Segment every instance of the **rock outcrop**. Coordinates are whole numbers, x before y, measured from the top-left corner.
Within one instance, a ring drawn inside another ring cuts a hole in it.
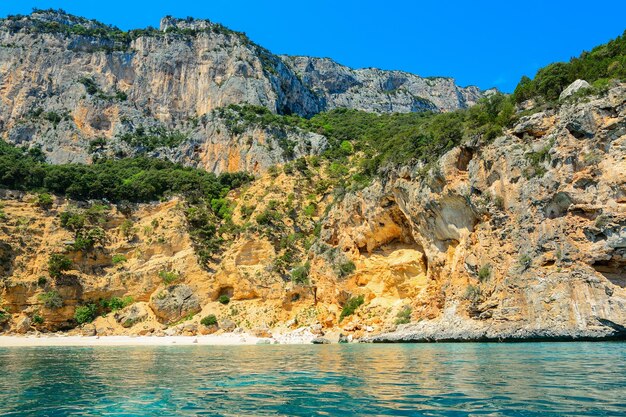
[[[147,304],[142,302],[138,302],[127,307],[120,311],[115,314],[115,320],[119,323],[125,328],[129,328],[150,318],[150,308]]]
[[[568,97],[569,97],[582,89],[590,88],[591,87],[589,83],[584,80],[580,80],[580,79],[575,81],[562,91],[559,97],[560,101]]]
[[[358,274],[359,266],[375,254],[387,254],[390,242],[399,242],[413,248],[415,261],[426,267],[424,280],[409,287],[417,292],[412,298],[412,319],[419,323],[404,325],[396,332],[365,338],[371,341],[497,340],[613,338],[626,338],[626,152],[626,88],[622,85],[610,90],[606,97],[563,105],[557,112],[550,111],[525,117],[505,136],[499,138],[492,144],[469,143],[448,153],[426,179],[420,179],[410,170],[397,172],[389,178],[345,199],[330,215],[323,228],[326,242],[334,241],[357,265],[356,283],[374,305],[379,296],[367,283],[375,278],[370,274],[368,280]],[[411,282],[411,273],[402,273],[399,283]],[[359,206],[359,216],[354,216],[355,205]]]
[[[153,294],[150,301],[150,306],[158,318],[169,323],[180,319],[190,314],[192,315],[200,311],[200,306],[198,298],[194,293],[191,287],[181,284],[166,287],[166,288]]]
[[[449,111],[469,107],[475,103],[486,94],[477,87],[458,87],[452,78],[440,77],[430,77],[426,78],[400,71],[387,71],[374,68],[354,69],[341,65],[328,58],[300,57],[283,56],[284,60],[301,78],[306,86],[324,98],[328,109],[339,108],[348,108],[378,113],[397,112],[436,111]]]

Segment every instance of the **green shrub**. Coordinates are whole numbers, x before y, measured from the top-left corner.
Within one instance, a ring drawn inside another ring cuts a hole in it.
[[[518,103],[533,98],[538,98],[549,101],[554,101],[558,99],[563,89],[577,79],[584,79],[598,89],[606,88],[607,80],[612,79],[626,79],[626,31],[622,35],[607,43],[596,47],[589,52],[583,52],[578,58],[572,58],[568,63],[554,63],[540,69],[532,80],[524,75],[516,88],[513,95],[514,101]]]
[[[322,134],[328,138],[329,146],[321,156],[331,162],[327,167],[329,175],[338,180],[344,178],[349,172],[347,166],[357,166],[361,168],[359,183],[365,183],[365,179],[378,175],[381,169],[417,161],[431,162],[466,139],[481,137],[490,140],[502,133],[502,128],[511,124],[515,117],[515,109],[511,98],[501,94],[494,94],[468,109],[442,114],[429,113],[383,114],[379,115],[356,110],[338,109],[318,114],[309,119],[293,116],[267,115],[253,106],[229,106],[228,109],[216,110],[218,114],[228,114],[230,118],[250,120],[252,124],[268,124],[283,128],[297,128]],[[294,164],[285,164],[284,173],[291,174],[294,170]],[[357,155],[359,161],[349,161]]]
[[[36,313],[32,316],[32,320],[33,324],[38,325],[40,325],[44,323],[44,318],[38,314]]]
[[[475,286],[470,284],[466,289],[464,296],[465,299],[470,301],[474,304],[476,304],[481,301],[482,295],[482,291],[479,286]]]
[[[282,226],[282,216],[278,209],[278,202],[274,200],[270,200],[267,205],[266,209],[256,216],[255,221],[260,225],[274,227],[274,228]]]
[[[221,198],[225,190],[236,188],[252,180],[253,176],[247,173],[225,173],[218,176],[203,170],[185,167],[161,159],[151,158],[102,159],[90,165],[76,164],[53,165],[43,162],[40,152],[22,149],[0,140],[0,187],[10,189],[26,191],[43,191],[53,194],[63,195],[76,200],[105,199],[115,203],[124,202],[145,202],[156,201],[167,195],[180,194],[192,201],[202,198]]]
[[[137,231],[132,220],[128,219],[125,219],[120,226],[120,230],[122,234],[127,241],[129,241],[133,239]]]
[[[73,249],[77,251],[89,251],[97,244],[104,246],[107,240],[106,231],[100,226],[106,223],[107,212],[109,207],[97,204],[94,204],[87,209],[80,209],[73,207],[66,211],[60,213],[60,222],[62,227],[74,232],[74,238]]]
[[[60,214],[60,222],[62,227],[72,231],[76,232],[84,228],[87,220],[85,215],[81,213],[73,211],[65,211]]]
[[[339,322],[341,322],[344,318],[349,316],[353,314],[359,306],[360,307],[364,302],[364,295],[358,295],[360,296],[350,298],[346,303],[343,308],[340,317]]]
[[[313,202],[309,204],[304,208],[304,212],[305,216],[309,217],[313,217],[315,214],[317,210],[317,205]]]
[[[406,324],[410,323],[411,319],[412,309],[410,306],[405,306],[397,313],[396,318],[396,322],[395,322],[397,325],[402,324]]]
[[[530,179],[534,177],[543,177],[548,170],[543,165],[544,162],[549,162],[551,158],[549,153],[553,145],[553,141],[551,141],[538,151],[528,152],[525,156],[530,165],[524,171],[524,175],[526,179]]]
[[[48,263],[48,268],[50,276],[56,279],[62,276],[63,272],[71,269],[72,265],[72,261],[64,255],[58,253],[54,253],[50,255]]]
[[[51,309],[57,309],[63,307],[63,300],[58,291],[49,291],[38,295],[38,299],[43,303],[46,308]]]
[[[37,282],[38,286],[43,287],[47,285],[48,279],[44,276],[39,276]]]
[[[57,113],[53,111],[51,111],[44,114],[44,119],[50,122],[56,127],[62,120],[62,116]]]
[[[339,178],[343,177],[348,174],[349,170],[348,169],[345,165],[339,162],[332,162],[328,167],[327,172],[328,170],[328,175],[332,178]]]
[[[340,148],[342,152],[346,155],[349,155],[353,153],[354,149],[353,145],[349,142],[349,141],[345,140],[340,143]]]
[[[244,219],[248,219],[251,216],[255,209],[255,207],[253,206],[242,205],[240,208],[241,217]]]
[[[87,323],[91,322],[95,319],[97,312],[97,306],[92,303],[85,305],[76,307],[75,311],[74,316],[75,321],[79,324]]]
[[[115,266],[116,265],[123,263],[127,261],[127,257],[125,255],[121,254],[114,254],[112,257],[112,262]]]
[[[219,220],[205,200],[199,200],[192,206],[187,207],[184,212],[187,220],[187,229],[193,241],[200,265],[206,266],[213,258],[215,253],[219,252],[223,243],[223,239],[218,232]]]
[[[230,297],[227,295],[220,295],[218,299],[218,303],[219,302],[224,305],[225,305],[229,304],[230,300]]]
[[[162,280],[165,285],[170,285],[176,281],[180,278],[178,274],[174,272],[162,270],[158,274],[159,276]]]
[[[100,300],[100,305],[104,310],[109,311],[115,311],[120,310],[133,303],[134,299],[130,295],[122,298],[118,297],[112,297],[108,299],[104,299]]]
[[[548,144],[543,148],[538,151],[530,152],[525,155],[526,159],[531,165],[535,166],[545,161],[550,161],[550,157],[549,153],[553,144]]]
[[[308,167],[308,164],[305,157],[301,157],[294,161],[294,168],[301,172],[303,172],[307,171]]]
[[[297,267],[292,270],[291,274],[291,278],[294,283],[300,284],[304,284],[308,283],[310,266],[308,262],[306,264]]]
[[[94,153],[99,150],[103,149],[106,145],[107,141],[106,138],[100,137],[90,141],[89,146],[89,153]]]
[[[106,234],[104,230],[100,227],[96,227],[86,231],[82,230],[78,231],[75,236],[75,241],[73,246],[74,250],[81,251],[88,251],[94,248],[96,244],[104,245],[106,241]]]
[[[128,98],[127,93],[118,90],[115,94],[115,99],[122,102],[127,100]]]
[[[87,93],[90,95],[93,95],[99,92],[99,90],[98,86],[95,81],[91,78],[87,77],[82,77],[80,78],[79,78],[78,82],[84,85]]]
[[[309,163],[312,167],[316,167],[316,168],[320,166],[320,158],[318,155],[314,155],[309,158]]]
[[[289,163],[285,163],[283,167],[283,172],[288,175],[289,175],[293,174],[294,170],[293,164]]]
[[[529,268],[532,264],[532,258],[527,254],[521,254],[518,260],[518,263],[520,267],[523,271]]]
[[[490,264],[486,264],[481,267],[478,272],[478,278],[480,282],[488,281],[491,277],[491,269],[492,269]]]
[[[267,173],[268,171],[269,175],[275,178],[280,174],[280,168],[275,165],[273,165],[269,167]]]
[[[535,97],[536,93],[535,87],[531,79],[527,76],[523,76],[515,89],[513,95],[515,102],[520,103]]]
[[[338,273],[339,277],[343,278],[353,273],[356,269],[355,263],[349,260],[338,265]]]
[[[200,323],[205,326],[214,326],[218,324],[218,323],[217,319],[215,315],[211,314],[211,315],[206,316],[201,319]]]
[[[211,206],[213,213],[217,215],[221,219],[230,219],[232,215],[232,209],[228,200],[224,198],[211,199]]]
[[[48,210],[53,206],[54,200],[52,196],[50,194],[46,193],[38,193],[37,198],[36,205],[46,210]]]
[[[126,133],[118,137],[121,141],[125,142],[131,146],[139,148],[143,151],[152,151],[158,148],[166,147],[171,148],[175,147],[184,142],[188,139],[187,135],[179,131],[173,130],[169,130],[162,126],[155,126],[148,128],[144,128],[143,126],[139,126],[134,131]]]

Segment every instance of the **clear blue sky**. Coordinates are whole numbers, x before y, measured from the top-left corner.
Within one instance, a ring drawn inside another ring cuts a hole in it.
[[[474,1],[364,0],[267,1],[239,0],[106,0],[102,1],[68,0],[0,0],[0,15],[28,13],[34,8],[62,8],[71,13],[95,19],[126,29],[158,25],[160,18],[168,14],[180,17],[192,16],[222,23],[235,30],[246,32],[251,39],[276,53],[330,57],[350,67],[374,67],[403,70],[426,76],[452,76],[462,85],[477,85],[482,88],[497,87],[506,92],[511,92],[523,74],[533,76],[538,68],[552,62],[565,60],[621,34],[626,28],[626,0],[583,1],[579,0]]]

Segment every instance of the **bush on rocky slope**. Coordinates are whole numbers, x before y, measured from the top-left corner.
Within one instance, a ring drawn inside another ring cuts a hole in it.
[[[42,190],[65,195],[78,200],[99,199],[107,199],[113,202],[127,201],[140,202],[155,201],[166,195],[181,194],[191,198],[221,198],[224,189],[235,188],[251,180],[251,175],[243,173],[230,173],[217,176],[208,172],[153,158],[133,158],[118,160],[104,160],[92,165],[75,164],[53,165],[41,162],[35,152],[17,148],[4,142],[0,142],[0,186],[11,189],[24,190]]]
[[[298,128],[327,136],[330,145],[322,156],[333,163],[329,168],[335,177],[345,177],[349,171],[341,168],[348,164],[349,156],[355,155],[350,164],[359,166],[359,173],[366,178],[370,178],[380,173],[381,169],[390,168],[419,161],[426,163],[435,161],[442,155],[465,140],[479,136],[489,141],[502,133],[502,128],[510,125],[514,120],[514,107],[510,98],[501,94],[494,94],[469,109],[440,114],[436,113],[378,114],[346,109],[338,109],[318,114],[309,119],[293,115],[283,116],[274,114],[262,106],[234,105],[218,110],[219,116],[228,121],[229,128],[236,132],[254,126],[265,127]],[[288,143],[283,150],[288,153]],[[356,181],[364,179],[357,177]]]
[[[535,97],[545,100],[552,101],[557,100],[563,89],[576,80],[583,79],[590,83],[605,79],[626,79],[626,31],[624,34],[605,44],[596,47],[590,52],[584,52],[578,57],[573,58],[567,63],[553,63],[539,70],[534,79],[524,76],[516,88],[513,95],[515,102],[519,103]]]

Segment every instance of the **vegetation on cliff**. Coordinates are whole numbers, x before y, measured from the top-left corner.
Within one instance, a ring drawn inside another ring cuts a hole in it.
[[[606,84],[609,79],[626,79],[626,31],[624,34],[605,44],[596,47],[589,52],[583,52],[579,57],[575,57],[566,63],[562,62],[554,63],[540,69],[532,80],[526,76],[522,77],[512,96],[517,103],[534,98],[540,98],[544,100],[551,101],[558,99],[561,91],[577,79],[582,79],[598,87]]]
[[[414,113],[375,114],[356,110],[338,109],[318,114],[309,119],[293,115],[282,116],[274,114],[264,107],[245,105],[232,105],[225,109],[220,109],[216,112],[229,123],[226,124],[232,132],[242,131],[252,126],[290,128],[296,128],[321,134],[329,139],[329,147],[321,156],[331,162],[331,168],[337,176],[342,174],[341,167],[336,164],[346,163],[351,155],[358,155],[353,164],[359,166],[359,171],[354,179],[358,181],[376,176],[383,169],[418,162],[428,163],[436,161],[444,153],[468,139],[478,137],[488,141],[502,133],[502,128],[509,125],[515,120],[513,103],[510,98],[501,94],[494,94],[468,109],[447,113],[434,113],[430,112]],[[283,149],[288,154],[293,144],[285,143]]]
[[[221,24],[212,22],[208,25],[194,28],[170,26],[163,31],[151,26],[141,29],[135,29],[124,31],[115,26],[102,23],[98,21],[72,15],[61,9],[41,9],[33,8],[33,14],[56,16],[56,19],[40,19],[34,18],[30,15],[10,15],[5,20],[9,29],[13,31],[25,31],[29,33],[42,33],[59,34],[65,36],[80,36],[98,39],[105,44],[99,48],[95,48],[92,50],[119,51],[125,51],[129,49],[132,41],[141,37],[149,37],[178,36],[188,38],[195,37],[203,33],[211,33],[237,37],[246,44],[258,50],[263,54],[269,54],[268,51],[252,42],[245,33],[232,30]],[[187,17],[183,21],[189,24],[197,20],[192,17]]]
[[[43,190],[79,200],[98,199],[106,199],[112,202],[128,201],[133,202],[145,202],[154,201],[168,195],[181,194],[191,198],[218,198],[223,196],[223,190],[237,187],[251,179],[250,174],[240,173],[228,173],[217,176],[202,170],[191,168],[154,158],[132,158],[116,160],[103,160],[91,165],[77,164],[52,165],[44,162],[41,153],[38,149],[24,150],[10,145],[5,142],[0,142],[0,187],[19,190]]]

